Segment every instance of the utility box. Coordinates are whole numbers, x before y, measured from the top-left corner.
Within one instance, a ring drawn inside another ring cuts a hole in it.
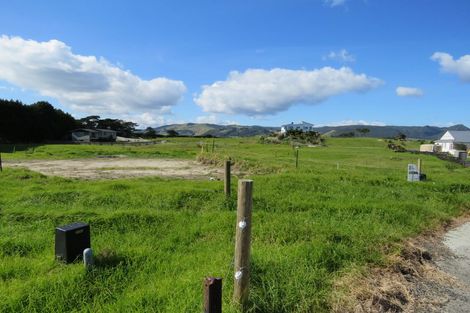
[[[56,258],[67,263],[71,263],[83,257],[83,251],[87,248],[91,248],[90,233],[90,228],[88,224],[81,222],[77,222],[75,223],[55,228],[55,254]]]
[[[468,156],[468,155],[466,151],[462,152],[459,152],[459,153],[458,157],[460,161],[466,161]]]
[[[408,164],[408,176],[407,180],[410,182],[413,182],[420,181],[420,174],[416,165],[414,164]]]

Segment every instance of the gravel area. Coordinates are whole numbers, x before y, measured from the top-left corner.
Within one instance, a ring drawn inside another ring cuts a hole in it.
[[[202,165],[194,161],[188,160],[162,159],[136,159],[126,158],[102,157],[104,158],[60,160],[40,160],[12,161],[4,162],[4,167],[22,167],[51,176],[57,176],[69,178],[94,179],[111,179],[150,176],[170,177],[192,179],[220,179],[223,173],[223,169],[215,168],[210,166]]]

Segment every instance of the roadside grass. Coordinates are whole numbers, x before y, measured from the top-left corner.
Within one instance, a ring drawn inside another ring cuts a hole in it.
[[[233,286],[233,261],[236,208],[236,178],[232,188],[232,198],[225,198],[221,181],[150,178],[86,181],[45,176],[28,170],[6,168],[0,175],[0,312],[56,312],[77,311],[100,312],[198,312],[202,310],[202,279],[209,275],[224,277],[223,312],[238,312],[231,302]],[[470,170],[459,167],[449,168],[445,162],[429,156],[421,156],[428,182],[406,183],[406,164],[416,161],[417,155],[392,152],[386,148],[386,142],[375,139],[327,139],[327,147],[301,148],[299,168],[295,168],[293,148],[287,145],[264,145],[256,143],[256,138],[215,139],[215,152],[204,152],[205,159],[217,163],[229,156],[245,170],[244,175],[254,179],[254,199],[250,312],[329,312],[333,282],[352,269],[384,265],[387,261],[385,255],[399,251],[401,240],[436,226],[470,208]],[[135,157],[195,158],[200,152],[199,139],[179,138],[164,144],[139,147],[111,146],[37,146],[31,157],[20,151],[4,155],[6,160],[16,159],[93,157],[99,155],[125,155]],[[85,272],[82,264],[64,265],[54,261],[54,227],[80,220],[91,224],[92,245],[98,264],[91,272]],[[210,147],[213,141],[205,140]]]

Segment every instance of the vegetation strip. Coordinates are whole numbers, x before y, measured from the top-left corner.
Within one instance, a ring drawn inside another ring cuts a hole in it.
[[[225,196],[223,181],[147,178],[91,181],[50,177],[23,169],[4,168],[0,180],[0,312],[34,311],[39,312],[91,311],[178,312],[196,312],[202,309],[202,278],[209,276],[223,277],[228,283],[233,275],[233,247],[235,232],[237,176],[233,180],[231,196]],[[381,267],[388,263],[387,254],[398,248],[400,242],[459,215],[470,208],[469,168],[447,166],[447,162],[425,155],[420,155],[428,181],[409,184],[406,180],[407,163],[416,163],[417,155],[391,152],[383,140],[364,138],[327,139],[325,147],[300,147],[298,170],[292,147],[285,144],[274,145],[258,143],[256,138],[216,139],[213,152],[204,152],[202,158],[221,167],[229,156],[242,176],[254,179],[252,245],[249,311],[256,312],[329,312],[333,307],[335,282],[358,268]],[[135,157],[168,157],[193,159],[201,155],[200,139],[171,139],[169,144],[140,147],[108,146],[37,146],[31,157],[22,150],[1,155],[6,160],[34,158],[59,159],[105,155],[127,155]],[[85,273],[82,264],[63,265],[53,260],[54,227],[79,220],[91,224],[93,250],[96,255],[96,269]],[[233,286],[229,283],[224,285],[223,300],[224,312],[237,312],[232,300]],[[407,141],[407,149],[416,147],[417,143]]]

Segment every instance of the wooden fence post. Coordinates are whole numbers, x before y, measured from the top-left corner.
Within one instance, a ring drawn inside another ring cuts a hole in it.
[[[3,171],[2,162],[1,151],[0,154],[0,171]]]
[[[252,204],[253,180],[240,180],[238,184],[238,192],[237,215],[235,251],[234,286],[233,300],[244,308],[247,303],[249,292],[250,264],[251,227],[252,215]]]
[[[204,313],[222,313],[222,278],[207,277],[204,281]]]
[[[296,163],[296,168],[298,168],[299,154],[299,150],[297,147],[296,152],[296,162],[295,165]]]
[[[418,170],[419,175],[421,175],[421,167],[422,165],[421,158],[418,158],[417,170]]]
[[[215,139],[213,139],[212,144],[212,153],[214,153],[215,149]]]
[[[226,196],[230,196],[231,194],[231,162],[230,160],[226,160],[225,163],[225,174],[224,187],[224,191]]]

